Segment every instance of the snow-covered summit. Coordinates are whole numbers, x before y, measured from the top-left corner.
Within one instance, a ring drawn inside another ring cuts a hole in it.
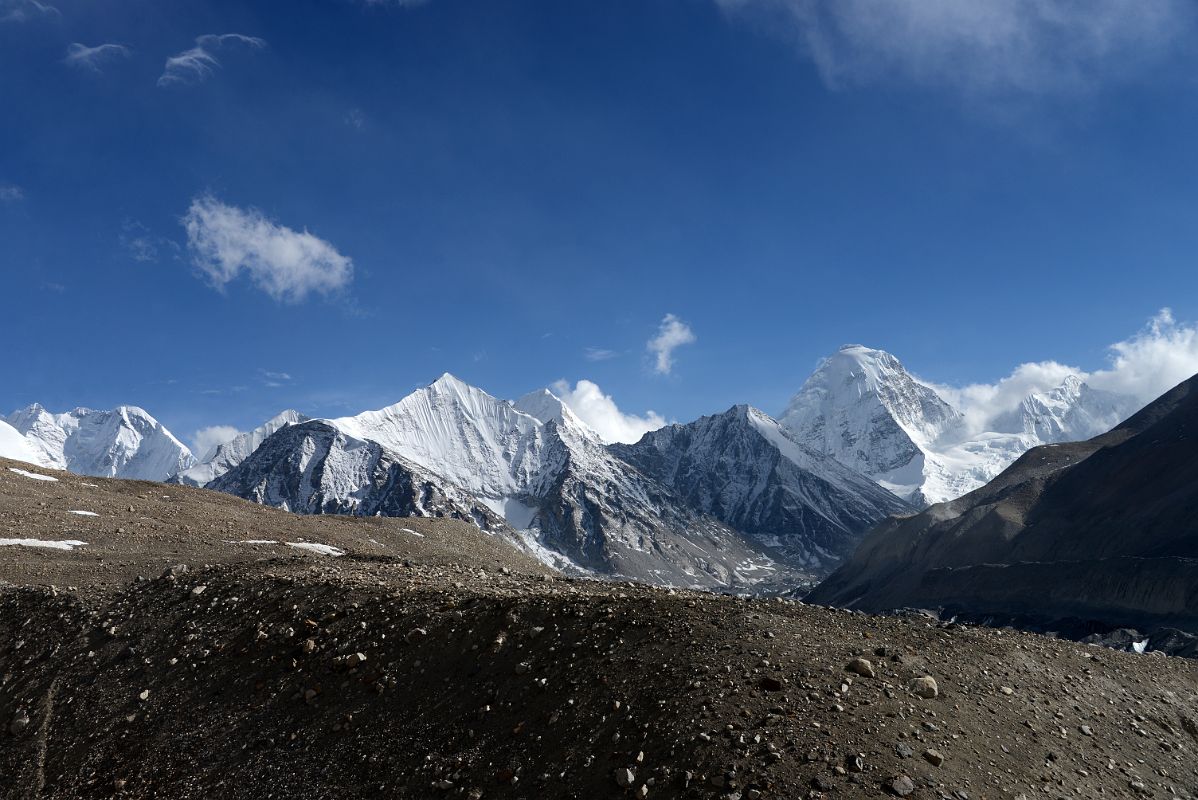
[[[4,421],[0,419],[0,457],[10,459],[27,462],[41,466],[49,466],[44,459],[21,433]]]
[[[196,464],[171,478],[172,482],[195,486],[204,486],[219,477],[245,460],[272,434],[286,426],[305,422],[310,418],[294,410],[285,410],[251,431],[241,433],[230,440],[215,446]]]
[[[1014,408],[979,426],[967,422],[966,416],[929,385],[912,376],[892,354],[859,345],[846,345],[822,362],[791,401],[780,421],[799,442],[875,479],[882,486],[918,505],[944,501],[965,494],[989,481],[1025,451],[1037,445],[1088,438],[1108,430],[1131,414],[1137,406],[1131,398],[1091,389],[1079,375],[1068,375],[1061,385],[1049,391],[1029,394]]]
[[[38,403],[9,415],[6,421],[24,437],[45,465],[87,475],[154,480],[162,480],[193,465],[196,461],[189,449],[146,411],[134,406],[121,406],[109,411],[99,411],[83,408],[60,414],[51,413]]]

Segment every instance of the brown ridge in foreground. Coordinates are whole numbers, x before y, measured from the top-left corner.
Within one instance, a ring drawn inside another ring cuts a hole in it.
[[[8,798],[724,798],[866,797],[965,798],[1190,797],[1198,781],[1198,661],[1115,652],[1026,634],[835,611],[782,600],[744,599],[553,576],[530,558],[467,526],[439,520],[297,517],[201,490],[71,476],[4,462],[0,464],[0,538],[88,541],[74,551],[0,545],[0,611],[0,796]],[[339,558],[300,548],[225,544],[248,539],[301,540],[344,550]],[[10,466],[60,478],[53,484],[8,471]],[[91,510],[101,516],[73,518],[69,510]]]

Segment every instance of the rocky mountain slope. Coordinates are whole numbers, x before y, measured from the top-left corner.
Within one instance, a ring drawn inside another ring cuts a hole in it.
[[[797,443],[777,422],[758,410],[741,404],[721,414],[703,417],[687,425],[674,424],[647,434],[635,445],[612,445],[612,452],[676,491],[687,504],[753,536],[761,545],[782,550],[788,558],[813,570],[827,569],[853,550],[867,529],[891,514],[910,513],[911,507],[861,474],[820,453],[814,452]]]
[[[1074,619],[1145,628],[1169,625],[1198,632],[1198,397],[1198,376],[1175,388],[1111,431],[1085,442],[1038,447],[1028,452],[989,484],[955,501],[931,507],[917,516],[887,521],[871,532],[851,559],[811,594],[811,601],[869,610],[903,607],[945,608],[948,612],[1047,621]]]
[[[447,520],[299,516],[188,487],[86,478],[0,462],[0,520],[7,536],[88,540],[74,550],[0,544],[0,797],[6,798],[440,798],[677,798],[912,797],[1193,797],[1198,775],[1198,662],[1116,652],[1027,634],[937,623],[921,618],[870,617],[783,600],[749,599],[555,576],[520,552],[464,523]],[[288,543],[333,546],[339,555]],[[98,517],[68,515],[85,507]]]
[[[758,411],[741,423],[741,438],[759,450],[759,457],[736,468],[735,480],[750,486],[763,485],[742,499],[755,508],[715,507],[676,475],[659,475],[631,456],[636,450],[609,447],[562,402],[548,391],[535,392],[511,404],[447,375],[389,407],[346,418],[295,425],[270,436],[254,455],[208,486],[253,500],[308,513],[444,513],[475,516],[490,530],[499,518],[548,563],[568,569],[672,585],[770,590],[807,584],[834,565],[861,532],[887,514],[908,508],[900,501],[831,459],[804,452],[777,429],[778,425]],[[408,498],[396,503],[391,495],[399,484],[382,475],[398,463],[407,475],[419,473],[418,483],[455,502],[457,511],[446,511]],[[707,479],[732,489],[715,464]],[[710,457],[728,459],[737,446],[730,436],[722,445],[731,451]]]
[[[914,378],[892,354],[858,345],[847,345],[821,363],[793,399],[779,420],[797,441],[875,479],[881,485],[918,506],[950,500],[983,485],[1033,446],[1089,438],[1104,432],[1132,414],[1140,406],[1132,398],[1092,389],[1077,376],[1068,376],[1061,385],[1049,391],[1030,394],[1015,407],[993,419],[983,420],[983,429],[938,394],[937,389]]]
[[[52,414],[39,405],[35,404],[7,416],[6,422],[23,436],[37,455],[40,464],[85,475],[153,480],[163,480],[192,466],[196,462],[192,452],[145,410],[132,406],[120,406],[110,411],[99,411],[83,408],[60,414]]]
[[[201,455],[199,461],[189,468],[171,477],[169,482],[195,486],[203,486],[218,478],[250,456],[271,434],[288,425],[308,421],[308,417],[295,410],[285,410],[254,430],[239,434],[229,441],[216,446],[209,452]]]
[[[681,585],[745,588],[761,584],[784,586],[811,581],[810,574],[785,568],[717,521],[692,512],[666,489],[614,458],[588,432],[551,420],[546,424],[513,409],[509,419],[529,429],[527,435],[464,425],[476,442],[527,441],[539,461],[538,468],[521,475],[522,466],[503,474],[504,448],[476,448],[473,453],[484,458],[499,454],[477,474],[490,477],[490,484],[474,483],[491,492],[486,502],[447,479],[375,441],[353,438],[332,421],[314,421],[288,426],[267,439],[251,457],[207,487],[298,513],[450,517],[469,521],[552,564],[568,570]],[[460,408],[451,403],[441,406],[449,419],[457,419]],[[492,508],[502,508],[509,516],[501,518]],[[497,490],[505,487],[514,494],[500,496]]]

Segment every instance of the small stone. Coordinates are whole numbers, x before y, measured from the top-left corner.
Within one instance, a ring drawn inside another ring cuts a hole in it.
[[[1091,727],[1087,725],[1081,725],[1079,729],[1083,736],[1093,736],[1093,731]]]
[[[149,699],[150,691],[147,689],[140,692],[138,696],[139,700],[143,702]]]
[[[876,675],[873,665],[869,660],[860,657],[852,659],[845,667],[845,670],[863,677],[872,678]]]
[[[408,633],[405,637],[405,641],[410,644],[423,640],[428,634],[427,630],[420,628],[416,628],[408,632]]]
[[[620,768],[615,770],[615,779],[617,784],[623,788],[630,788],[635,783],[636,777],[635,773],[632,769],[626,768]]]
[[[900,797],[906,797],[911,795],[915,790],[915,786],[913,781],[908,775],[898,775],[893,778],[887,783],[886,788],[894,795]]]
[[[944,756],[938,751],[934,749],[928,749],[922,754],[925,761],[936,767],[940,767],[944,762]]]
[[[912,692],[918,696],[925,699],[932,699],[937,697],[939,693],[937,682],[930,676],[921,676],[911,681],[909,687]]]
[[[206,585],[196,585],[191,591],[192,596],[198,596],[203,594],[206,591],[207,587]]]
[[[782,681],[773,677],[767,676],[760,679],[759,684],[762,689],[769,692],[781,691],[783,689],[783,685]]]
[[[355,668],[363,663],[367,661],[367,657],[364,653],[358,652],[346,656],[345,662],[348,668]]]
[[[1005,686],[1000,687],[1000,691],[1003,695],[1010,696],[1014,694],[1014,689],[1011,687]]]
[[[514,670],[515,674],[519,675],[523,675],[529,672],[530,668],[530,662],[520,662],[516,664]]]
[[[17,713],[10,725],[10,733],[14,736],[20,736],[28,727],[30,723],[30,717],[23,711]]]

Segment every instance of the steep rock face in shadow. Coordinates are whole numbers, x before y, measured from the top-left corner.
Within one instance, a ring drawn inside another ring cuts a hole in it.
[[[937,607],[971,614],[1024,615],[1045,618],[1083,617],[1121,625],[1198,627],[1198,376],[1184,382],[1111,431],[1086,442],[1044,446],[1029,451],[988,485],[956,500],[934,506],[913,517],[889,520],[872,530],[853,557],[809,595],[810,601],[876,612],[903,607]]]

